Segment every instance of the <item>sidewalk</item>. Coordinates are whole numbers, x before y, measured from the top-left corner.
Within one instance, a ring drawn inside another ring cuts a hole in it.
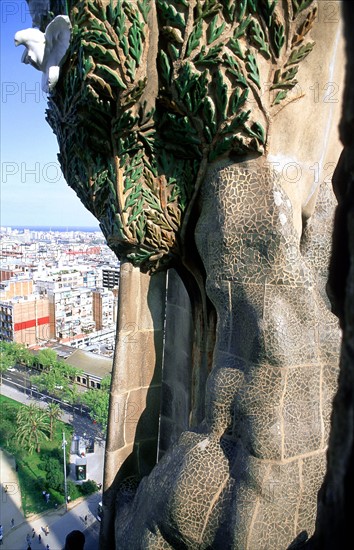
[[[73,503],[70,510],[66,513],[64,508],[43,515],[25,519],[18,525],[15,526],[12,530],[8,523],[3,525],[4,531],[3,550],[27,550],[26,537],[28,533],[32,537],[32,530],[34,527],[36,535],[35,538],[31,539],[31,550],[44,550],[48,543],[51,550],[63,550],[67,534],[73,530],[79,530],[84,532],[86,539],[85,546],[85,550],[98,550],[98,543],[99,523],[96,518],[96,513],[98,502],[103,498],[100,492],[85,499],[77,504]],[[45,526],[49,526],[49,533],[46,537],[44,530]],[[41,534],[42,539],[39,543],[38,534]],[[83,520],[87,514],[87,523]]]

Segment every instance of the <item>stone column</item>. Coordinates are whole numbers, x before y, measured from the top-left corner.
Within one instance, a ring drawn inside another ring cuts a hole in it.
[[[117,491],[119,487],[122,500],[129,496],[130,487],[135,489],[141,477],[148,474],[156,463],[158,450],[158,433],[160,410],[162,358],[165,306],[166,274],[161,273],[151,276],[146,274],[125,261],[121,265],[118,308],[117,335],[112,380],[108,429],[105,462],[104,497],[104,509],[101,536],[102,549],[114,544],[111,538],[113,534],[112,524],[115,520]]]

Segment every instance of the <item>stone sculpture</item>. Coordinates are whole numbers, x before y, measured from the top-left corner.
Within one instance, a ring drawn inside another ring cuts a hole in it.
[[[47,93],[53,90],[59,78],[60,64],[69,46],[71,34],[71,26],[69,18],[63,15],[58,15],[47,26],[44,33],[36,28],[31,28],[16,32],[14,39],[16,46],[23,45],[26,47],[22,57],[22,62],[26,64],[30,64],[38,70],[43,72],[42,83],[42,90]]]
[[[48,120],[58,138],[63,173],[84,204],[97,218],[111,248],[122,259],[119,314],[107,444],[102,548],[188,548],[281,549],[302,544],[314,532],[317,494],[323,479],[332,398],[336,389],[339,331],[325,293],[334,201],[329,178],[340,152],[335,128],[338,121],[341,59],[339,13],[326,4],[308,0],[256,0],[94,1],[82,0],[67,2],[73,34],[58,82],[49,99]],[[173,348],[173,340],[184,341],[185,356]],[[172,314],[180,308],[179,319],[171,336]],[[167,292],[164,272],[173,267]],[[190,368],[175,369],[176,359]],[[315,101],[321,90],[327,101]]]

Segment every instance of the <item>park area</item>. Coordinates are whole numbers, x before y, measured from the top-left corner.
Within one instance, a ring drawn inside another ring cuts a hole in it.
[[[67,442],[66,451],[67,476],[70,472],[69,456],[73,427],[59,420],[61,411],[54,408],[42,409],[35,405],[28,406],[1,395],[0,400],[0,447],[14,457],[20,486],[22,507],[25,517],[34,514],[42,513],[65,503],[64,476],[63,431]],[[91,480],[77,486],[70,478],[67,482],[67,494],[71,501],[97,490],[97,485]],[[6,480],[2,481],[6,491]]]

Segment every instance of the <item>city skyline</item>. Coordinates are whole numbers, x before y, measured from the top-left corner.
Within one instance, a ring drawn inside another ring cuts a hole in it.
[[[98,221],[86,210],[75,193],[66,183],[61,173],[57,155],[59,151],[55,135],[45,120],[46,96],[41,89],[41,73],[30,66],[20,62],[24,50],[23,46],[14,47],[14,35],[18,31],[32,26],[27,3],[23,0],[2,0],[1,5],[1,188],[0,226],[24,226],[95,227],[99,230]]]

